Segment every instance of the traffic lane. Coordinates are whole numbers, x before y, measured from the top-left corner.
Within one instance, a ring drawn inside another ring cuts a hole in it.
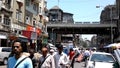
[[[7,66],[0,62],[0,68],[7,68]]]
[[[7,66],[6,65],[2,65],[1,67],[0,65],[0,68],[7,68]]]
[[[74,68],[85,68],[85,62],[75,62],[74,64]],[[2,64],[1,62],[0,64],[0,68],[7,68],[7,66]]]
[[[74,68],[86,68],[84,66],[84,62],[79,62],[81,63],[75,62],[74,64]],[[7,68],[7,66],[5,65],[0,65],[0,68]]]
[[[74,64],[74,68],[85,68],[85,62],[75,62]]]

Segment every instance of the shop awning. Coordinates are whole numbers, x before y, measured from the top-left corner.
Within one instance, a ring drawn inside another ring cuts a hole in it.
[[[7,39],[7,36],[5,35],[0,35],[0,39]]]
[[[17,38],[23,42],[28,42],[30,41],[26,38],[20,37]]]

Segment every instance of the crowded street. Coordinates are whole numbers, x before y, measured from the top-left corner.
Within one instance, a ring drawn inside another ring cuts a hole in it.
[[[86,68],[84,66],[84,62],[78,63],[76,61],[74,68]],[[0,65],[0,68],[6,68],[6,65]]]
[[[120,68],[120,0],[0,0],[0,68]]]

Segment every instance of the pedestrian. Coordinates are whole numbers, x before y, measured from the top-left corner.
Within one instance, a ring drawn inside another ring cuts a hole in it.
[[[71,65],[71,68],[74,68],[74,63],[76,60],[76,59],[79,55],[79,54],[78,50],[75,50],[75,53],[72,59],[71,63],[70,67]]]
[[[50,51],[51,56],[52,55],[54,55],[54,51],[55,52],[52,48]]]
[[[90,55],[90,52],[88,48],[87,48],[84,53],[84,60],[85,62]]]
[[[85,66],[86,68],[87,61],[90,55],[90,53],[89,48],[87,48],[84,53],[84,58],[83,59],[85,62]]]
[[[55,68],[67,68],[68,63],[69,65],[69,60],[67,56],[63,51],[63,45],[59,44],[57,46],[58,52],[54,55],[55,63]]]
[[[75,55],[75,53],[73,49],[74,48],[70,48],[69,56],[69,60],[72,60],[74,55]]]
[[[71,64],[74,56],[75,54],[75,50],[74,52],[73,48],[70,48],[70,51],[68,57],[69,55],[69,61],[72,68],[74,66]]]
[[[37,60],[35,56],[35,50],[34,49],[30,49],[29,51],[30,55],[29,57],[32,61],[33,67],[34,68],[37,66]]]
[[[23,54],[23,45],[21,40],[17,40],[13,42],[12,48],[13,56],[10,56],[8,59],[8,61],[7,68],[33,68],[32,62],[31,59],[24,55]]]
[[[46,47],[42,47],[42,51],[41,49],[42,55],[39,60],[38,68],[55,68],[55,64],[54,59],[52,55],[48,54],[48,48]]]

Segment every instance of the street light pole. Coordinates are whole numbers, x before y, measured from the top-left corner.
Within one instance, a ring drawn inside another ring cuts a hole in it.
[[[52,28],[52,42],[54,45],[54,28]]]
[[[113,43],[113,33],[112,22],[112,6],[108,9],[110,9],[110,16],[111,22],[110,20],[111,28],[111,30],[110,28],[111,32],[111,43]]]

